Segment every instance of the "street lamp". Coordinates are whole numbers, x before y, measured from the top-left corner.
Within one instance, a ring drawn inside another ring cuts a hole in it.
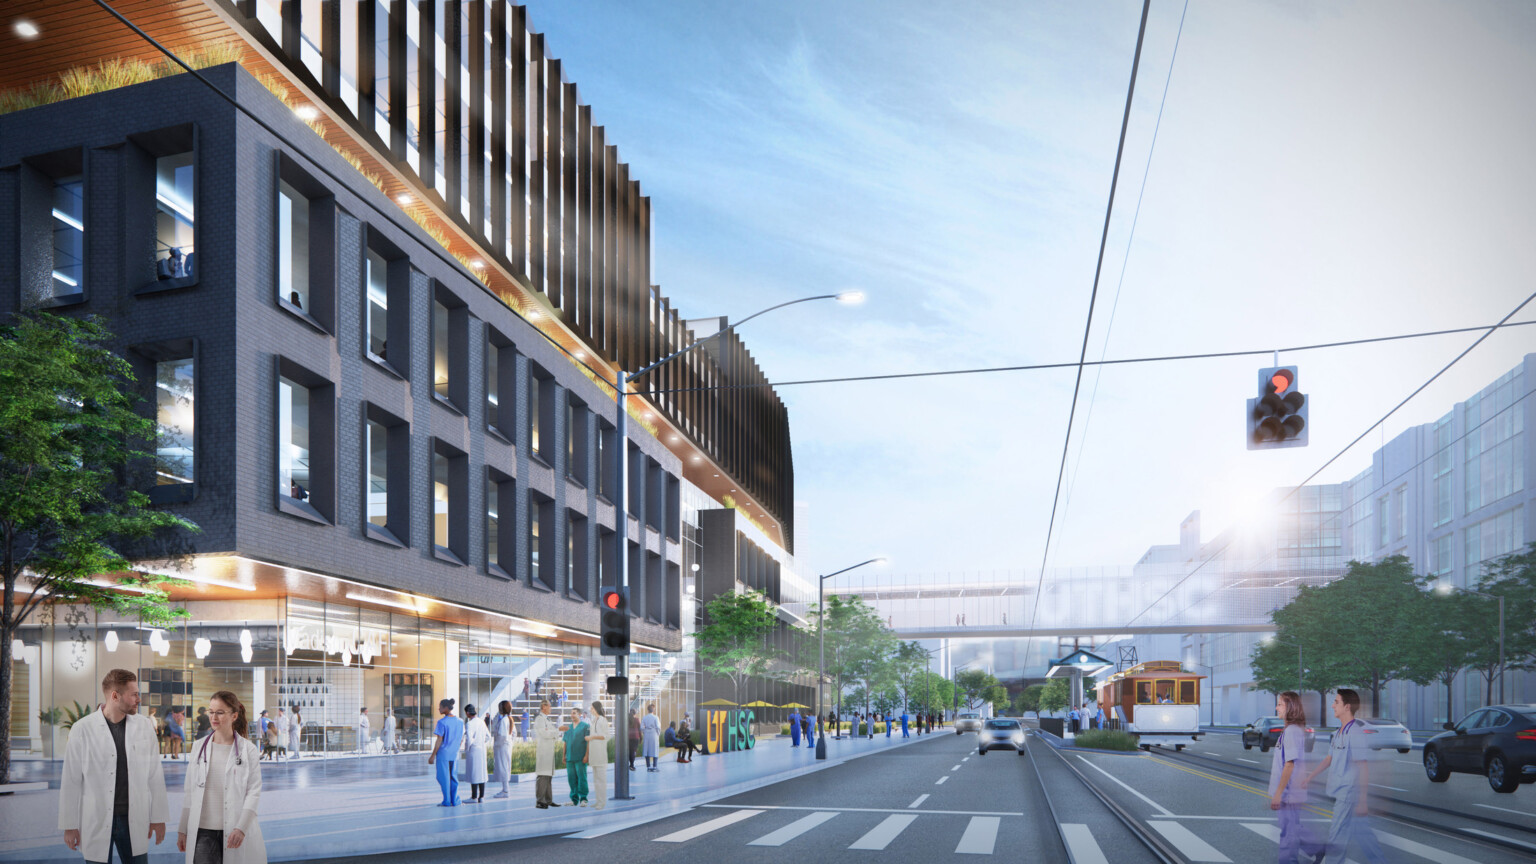
[[[696,341],[628,375],[621,369],[616,370],[615,382],[617,414],[615,419],[616,447],[616,468],[613,486],[615,510],[615,546],[618,551],[616,588],[627,589],[627,521],[628,511],[626,501],[627,457],[627,414],[625,402],[629,383],[682,355],[766,313],[788,306],[816,300],[831,299],[846,303],[858,303],[864,298],[861,292],[845,292],[840,294],[818,295],[785,302],[764,309]],[[628,759],[628,694],[615,695],[615,764],[622,764]],[[615,800],[630,800],[628,771],[616,771],[614,796]],[[622,678],[628,675],[628,653],[615,657],[615,675]]]
[[[827,579],[872,563],[883,563],[887,560],[881,556],[819,577],[818,582],[818,649],[819,653],[816,704],[818,727],[822,713],[822,695],[825,673],[824,642],[825,611],[824,598],[824,584]],[[816,746],[816,760],[826,760],[825,736],[825,729],[819,729]]]
[[[1497,600],[1498,604],[1499,658],[1498,668],[1499,680],[1499,701],[1502,705],[1505,701],[1504,679],[1505,659],[1504,621],[1504,597],[1470,588],[1457,586],[1447,581],[1442,581],[1436,586],[1436,590],[1443,594],[1448,594],[1455,590]]]

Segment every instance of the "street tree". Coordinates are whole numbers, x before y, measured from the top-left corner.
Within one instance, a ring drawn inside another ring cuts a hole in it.
[[[1372,710],[1379,711],[1381,691],[1388,682],[1405,678],[1410,669],[1410,656],[1419,634],[1414,630],[1419,606],[1426,598],[1407,556],[1395,555],[1372,563],[1350,562],[1345,575],[1322,588],[1320,592],[1337,626],[1324,642],[1323,665],[1336,669],[1342,683],[1351,683],[1370,690]]]
[[[1041,693],[1044,689],[1044,685],[1033,684],[1024,688],[1015,699],[1015,709],[1021,716],[1028,712],[1034,712],[1038,716],[1040,709],[1040,701]]]
[[[1323,706],[1327,704],[1327,694],[1332,688],[1342,685],[1323,648],[1330,643],[1330,633],[1342,624],[1335,619],[1318,586],[1302,586],[1289,604],[1271,612],[1271,619],[1275,626],[1275,636],[1254,645],[1250,662],[1256,688],[1275,694],[1288,690],[1311,690],[1319,692]],[[1327,714],[1325,710],[1318,723],[1327,728]]]
[[[864,696],[863,702],[864,714],[869,712],[874,692],[894,682],[892,664],[899,652],[899,643],[875,609],[856,596],[848,599],[846,613],[839,623],[840,639],[845,645],[845,675],[861,683]]]
[[[1045,684],[1040,692],[1036,708],[1037,716],[1041,712],[1051,713],[1064,710],[1068,706],[1070,698],[1070,693],[1067,681],[1062,678],[1053,678]]]
[[[1508,667],[1536,671],[1536,540],[1520,550],[1487,563],[1476,589],[1505,599],[1505,652]],[[1484,599],[1482,621],[1478,632],[1491,639],[1497,639],[1494,600]]]
[[[929,653],[914,641],[907,641],[899,644],[890,659],[890,679],[899,692],[902,704],[910,704],[912,700],[912,687],[923,680],[922,675],[927,669],[929,662]]]
[[[149,626],[169,626],[186,611],[172,606],[164,589],[173,579],[135,564],[127,555],[180,565],[196,526],[184,518],[151,508],[148,496],[137,490],[154,455],[148,447],[157,434],[154,421],[140,413],[130,364],[110,349],[112,334],[95,318],[77,319],[30,311],[16,316],[0,333],[0,575],[3,579],[3,610],[0,614],[0,785],[10,780],[13,645],[24,622],[44,604],[82,604],[136,618]]]
[[[994,676],[982,669],[964,669],[955,676],[955,683],[961,697],[969,709],[976,710],[991,700],[992,691],[999,683]]]
[[[697,656],[704,668],[712,674],[730,678],[733,684],[734,701],[740,702],[740,687],[750,677],[762,675],[779,655],[769,638],[776,626],[777,615],[762,593],[746,590],[718,595],[706,604],[706,624],[695,633]]]
[[[987,701],[992,705],[995,714],[1001,713],[1005,713],[1011,704],[1009,695],[1006,687],[1000,683],[990,688],[987,697]]]
[[[1410,647],[1411,653],[1406,679],[1421,686],[1436,682],[1446,686],[1447,706],[1452,705],[1453,684],[1457,676],[1473,662],[1477,645],[1486,635],[1484,609],[1474,602],[1481,598],[1461,592],[1449,593],[1432,592],[1416,603],[1415,630],[1419,635]]]
[[[905,703],[908,709],[916,713],[928,713],[941,714],[954,704],[954,683],[947,678],[937,673],[925,670],[917,676],[910,686]]]

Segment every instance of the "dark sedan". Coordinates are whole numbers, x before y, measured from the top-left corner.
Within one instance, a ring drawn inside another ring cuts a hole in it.
[[[1276,716],[1260,718],[1247,726],[1242,733],[1242,743],[1245,750],[1250,750],[1257,745],[1262,752],[1268,752],[1272,747],[1276,746],[1285,726],[1284,720]],[[1313,752],[1316,735],[1311,727],[1305,727],[1305,752]]]
[[[1437,783],[1446,781],[1451,772],[1478,774],[1486,777],[1494,792],[1511,793],[1522,783],[1536,782],[1536,704],[1494,705],[1474,711],[1457,723],[1445,723],[1447,731],[1433,737],[1424,745],[1423,764],[1429,780]]]

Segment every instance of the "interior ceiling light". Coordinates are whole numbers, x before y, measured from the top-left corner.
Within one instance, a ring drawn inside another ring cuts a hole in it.
[[[22,19],[15,22],[13,29],[16,34],[21,38],[30,40],[35,39],[40,35],[40,29],[37,24],[26,19]]]
[[[196,657],[200,660],[206,658],[211,651],[211,641],[205,637],[199,637],[194,644],[194,652]],[[242,648],[242,653],[250,649]]]
[[[402,205],[410,205],[414,199],[409,193],[402,193],[397,196],[397,202]]]
[[[471,262],[471,266],[476,269],[482,269],[486,266],[484,261],[479,259],[475,259]]]
[[[300,105],[294,109],[295,115],[302,120],[307,121],[312,121],[316,119],[320,116],[320,112],[313,105]]]
[[[114,630],[109,630],[103,640],[105,646],[108,652],[115,652],[119,644],[119,638]]]

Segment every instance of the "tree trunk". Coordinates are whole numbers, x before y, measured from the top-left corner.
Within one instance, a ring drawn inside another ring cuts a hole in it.
[[[8,784],[10,780],[11,754],[11,728],[13,671],[12,640],[13,628],[5,627],[0,642],[0,785]],[[10,607],[11,593],[7,589],[6,606]],[[6,620],[10,619],[10,609],[6,608]]]

